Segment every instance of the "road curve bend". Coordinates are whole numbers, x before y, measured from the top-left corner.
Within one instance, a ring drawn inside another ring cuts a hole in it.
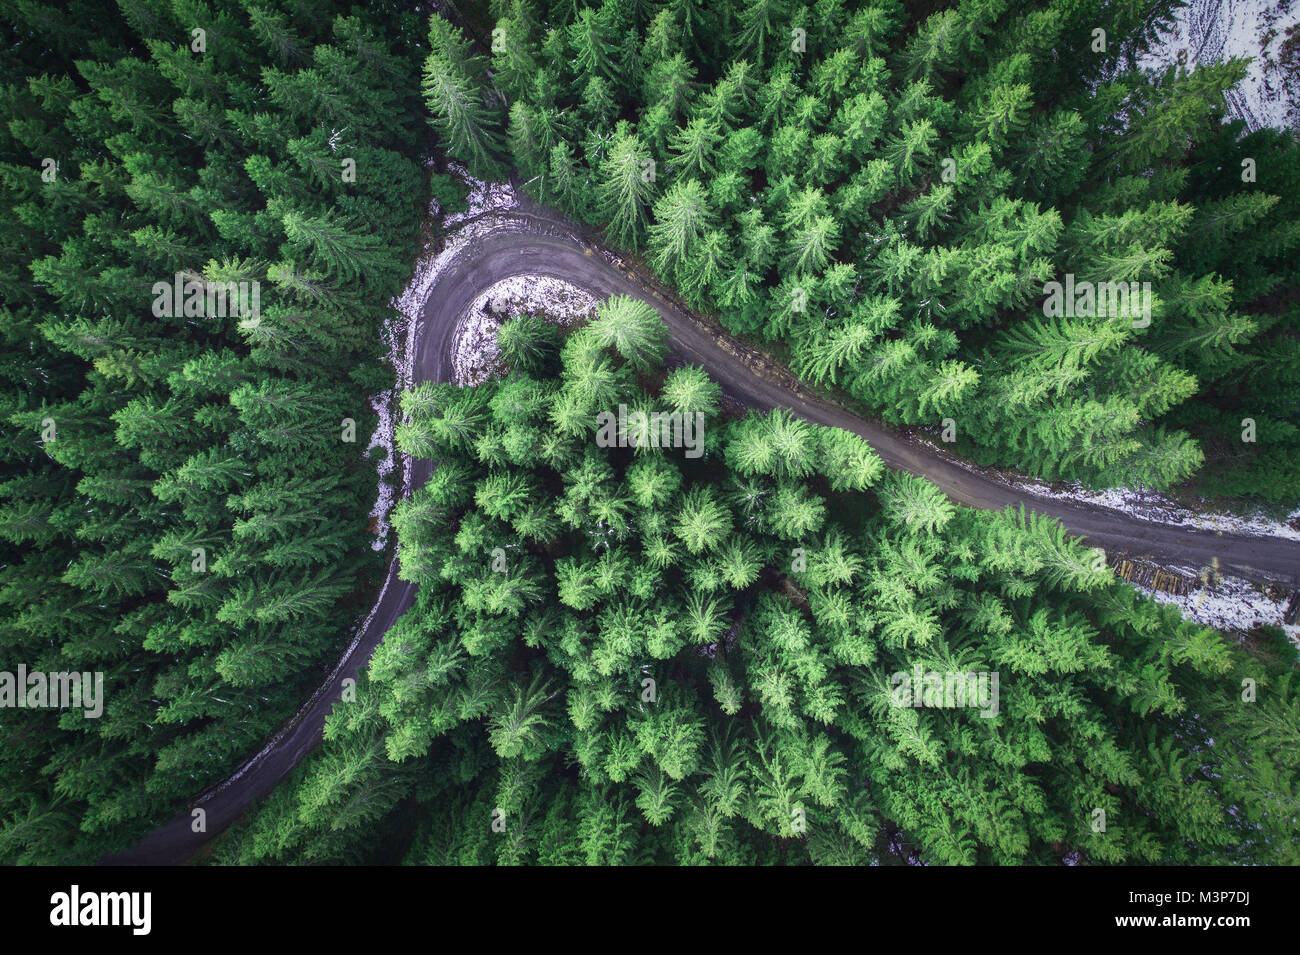
[[[557,214],[526,203],[517,210],[480,217],[469,241],[453,245],[429,294],[414,334],[413,381],[451,381],[456,336],[476,298],[497,282],[523,274],[559,278],[602,299],[615,294],[631,295],[652,305],[665,320],[671,336],[670,361],[701,365],[732,399],[755,409],[785,408],[810,422],[842,428],[866,439],[889,467],[927,478],[959,503],[989,510],[1018,505],[1059,520],[1071,532],[1108,552],[1165,564],[1208,566],[1216,559],[1221,572],[1300,586],[1300,543],[1278,537],[1259,537],[1148,522],[1113,509],[1035,495],[1000,481],[994,472],[978,469],[941,450],[851,412],[810,392],[788,372],[756,351],[701,321],[665,288],[604,252],[592,235]],[[397,578],[397,556],[390,564],[378,601],[336,667],[290,722],[228,779],[203,793],[191,806],[205,810],[205,832],[194,833],[190,811],[153,830],[131,849],[102,859],[108,865],[165,865],[182,863],[273,789],[321,739],[325,718],[343,691],[343,680],[356,677],[391,626],[413,602],[416,586]],[[429,475],[429,461],[412,461],[410,488],[420,487]]]

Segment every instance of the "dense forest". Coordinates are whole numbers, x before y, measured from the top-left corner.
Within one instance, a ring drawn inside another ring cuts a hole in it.
[[[1201,490],[1293,506],[1300,502],[1300,358],[1296,300],[1300,202],[1300,152],[1291,133],[1223,123],[1223,93],[1244,75],[1239,61],[1155,75],[1125,69],[1168,19],[1171,2],[961,0],[933,12],[894,0],[689,2],[491,0],[479,27],[491,53],[476,57],[453,27],[436,23],[424,78],[431,111],[452,147],[485,177],[513,164],[536,197],[602,229],[613,243],[639,253],[692,304],[716,314],[727,328],[783,350],[801,377],[850,395],[872,416],[941,433],[946,418],[955,449],[977,461],[1096,486],[1171,486],[1196,476]],[[1044,310],[1045,284],[1069,276],[1080,284],[1147,283],[1152,302],[1140,315],[1109,314],[1100,300]]]
[[[865,0],[480,0],[431,9],[395,0],[74,0],[59,12],[31,0],[0,0],[0,326],[4,336],[0,495],[0,670],[104,672],[104,713],[0,706],[0,863],[88,863],[133,843],[253,754],[318,686],[374,600],[385,566],[369,519],[377,484],[374,398],[396,387],[383,332],[427,234],[457,200],[449,160],[488,180],[506,178],[639,258],[689,304],[865,415],[928,433],[971,461],[1094,486],[1182,488],[1283,509],[1300,503],[1300,337],[1297,333],[1300,156],[1294,134],[1224,122],[1222,93],[1244,75],[1240,62],[1148,75],[1131,67],[1168,19],[1171,0]],[[1292,645],[1243,646],[1141,596],[1056,523],[1023,511],[983,512],[956,505],[924,479],[894,473],[854,434],[730,406],[703,368],[670,363],[663,320],[638,299],[613,297],[576,325],[521,314],[498,330],[505,374],[473,388],[421,381],[401,393],[398,450],[436,466],[392,512],[399,575],[419,592],[295,772],[203,853],[213,863],[606,864],[1065,864],[1300,863],[1300,709]],[[1101,294],[1051,307],[1051,285],[1151,284],[1150,309],[1098,315]],[[212,314],[212,289],[253,285],[253,303]],[[649,442],[653,413],[675,415],[671,441]]]
[[[900,857],[945,864],[1294,862],[1300,709],[1285,664],[1269,670],[1117,580],[1054,522],[958,507],[923,479],[888,473],[865,441],[783,415],[720,416],[717,387],[696,367],[658,371],[666,335],[654,311],[636,300],[609,299],[591,322],[562,341],[539,318],[518,318],[498,335],[514,374],[472,389],[425,383],[403,394],[402,449],[440,462],[430,481],[397,508],[403,576],[421,583],[419,602],[386,637],[354,702],[336,705],[321,750],[217,851],[219,862],[478,864],[860,864]],[[899,698],[895,674],[999,674],[983,709]],[[631,415],[637,410],[704,415],[703,455],[650,445]],[[627,409],[624,447],[598,447],[596,415],[622,403]],[[1269,687],[1257,702],[1243,703],[1244,679]]]
[[[126,844],[227,773],[292,713],[337,656],[383,569],[366,530],[376,471],[364,452],[375,421],[367,396],[393,386],[378,332],[409,270],[429,183],[419,161],[427,130],[414,80],[427,18],[377,3],[363,21],[343,2],[209,4],[155,0],[110,5],[93,0],[59,11],[39,3],[0,3],[3,123],[0,133],[0,268],[4,441],[0,490],[0,652],[3,669],[102,671],[108,690],[103,717],[90,721],[75,711],[0,708],[0,860],[83,863]],[[195,282],[260,282],[258,316],[156,316],[154,286],[179,274]]]

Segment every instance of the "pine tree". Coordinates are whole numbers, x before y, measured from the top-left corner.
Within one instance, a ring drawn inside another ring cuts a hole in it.
[[[596,192],[598,207],[607,220],[609,237],[616,243],[634,249],[639,247],[644,238],[649,216],[648,210],[653,192],[653,181],[647,174],[651,158],[636,135],[623,129],[616,133],[607,155],[601,165]]]

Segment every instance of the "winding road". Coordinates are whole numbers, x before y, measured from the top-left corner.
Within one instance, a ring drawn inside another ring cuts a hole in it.
[[[451,251],[430,292],[414,334],[413,380],[450,381],[456,333],[478,295],[501,280],[524,274],[560,278],[602,299],[615,294],[633,295],[658,309],[671,334],[670,361],[702,365],[729,397],[746,406],[764,410],[782,407],[809,421],[852,431],[867,440],[889,467],[928,478],[956,502],[985,509],[1019,505],[1060,520],[1067,529],[1108,552],[1165,564],[1207,566],[1217,558],[1220,571],[1258,580],[1273,580],[1300,587],[1300,543],[1276,537],[1253,537],[1143,521],[1120,511],[1032,495],[925,443],[858,416],[808,391],[783,369],[755,351],[697,319],[672,293],[603,252],[592,235],[558,215],[525,202],[519,209],[481,217],[474,238]],[[348,679],[356,677],[386,633],[414,599],[416,586],[398,579],[393,558],[377,603],[335,669],[286,726],[228,779],[203,793],[192,805],[206,813],[204,832],[195,832],[189,812],[157,828],[128,851],[101,860],[110,865],[179,865],[271,791],[320,740],[325,719]],[[419,487],[429,477],[429,461],[412,461],[410,487]]]

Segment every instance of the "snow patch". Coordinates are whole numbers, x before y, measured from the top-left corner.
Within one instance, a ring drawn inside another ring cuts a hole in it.
[[[389,479],[395,465],[396,448],[393,439],[394,424],[392,418],[393,391],[370,396],[370,406],[380,420],[366,451],[368,457],[373,449],[380,448],[384,451],[384,458],[377,463],[376,467],[379,477],[376,500],[369,515],[374,523],[376,537],[371,546],[374,551],[383,550],[387,543],[389,527],[388,516],[395,501],[395,491]]]
[[[598,301],[593,295],[561,279],[533,274],[521,274],[501,280],[480,294],[471,305],[465,318],[459,325],[452,347],[453,379],[457,385],[476,385],[500,372],[500,352],[496,342],[496,331],[503,319],[525,314],[538,314],[563,326],[591,316]]]
[[[1300,126],[1300,90],[1278,61],[1288,29],[1300,23],[1300,7],[1291,0],[1193,0],[1190,4],[1173,12],[1174,28],[1161,45],[1137,60],[1140,68],[1160,70],[1177,63],[1181,52],[1187,65],[1212,64],[1236,57],[1253,58],[1242,82],[1224,95],[1230,115],[1245,121],[1252,132],[1264,126],[1283,128]]]
[[[389,515],[399,493],[404,493],[409,486],[411,463],[408,456],[400,454],[396,446],[394,405],[398,394],[412,385],[416,330],[421,320],[424,304],[439,272],[437,266],[443,254],[431,243],[426,245],[414,268],[411,279],[400,295],[391,301],[391,313],[381,332],[388,361],[396,373],[396,389],[371,396],[371,406],[379,417],[379,424],[366,451],[376,447],[383,448],[384,458],[377,466],[379,477],[376,502],[370,513],[376,536],[371,548],[377,551],[387,546],[390,529]],[[389,479],[400,456],[402,467],[402,479],[399,488],[394,488]],[[429,217],[436,216],[436,202],[430,202]]]
[[[1209,510],[1210,502],[1201,498],[1206,508],[1194,510],[1151,489],[1118,488],[1092,491],[1075,482],[1048,482],[992,467],[983,467],[952,453],[922,432],[908,431],[909,436],[932,451],[940,453],[948,463],[1031,496],[1080,503],[1112,510],[1146,522],[1248,536],[1281,538],[1300,542],[1300,508],[1292,510],[1281,522],[1260,509],[1247,516]]]
[[[464,212],[446,215],[443,220],[444,229],[448,231],[468,221],[492,212],[501,212],[516,208],[520,205],[520,198],[510,183],[499,181],[488,182],[472,177],[464,166],[455,162],[450,162],[447,167],[449,172],[464,182],[470,188],[466,200],[469,208]]]
[[[1221,631],[1246,632],[1258,625],[1281,627],[1293,643],[1300,647],[1300,624],[1285,624],[1284,619],[1290,594],[1267,590],[1241,578],[1221,576],[1180,596],[1134,584],[1129,584],[1159,603],[1176,604],[1185,618]],[[1175,567],[1170,569],[1190,577],[1198,576],[1195,568]]]
[[[1153,490],[1120,488],[1097,491],[1086,489],[1077,483],[1051,484],[1024,477],[1011,479],[1001,475],[1000,482],[1035,496],[1089,504],[1123,513],[1140,520],[1171,526],[1185,526],[1208,531],[1219,531],[1247,536],[1272,537],[1300,541],[1300,531],[1292,527],[1290,523],[1300,523],[1300,507],[1286,516],[1286,521],[1277,521],[1260,511],[1247,516],[1242,516],[1206,510],[1191,510]]]

